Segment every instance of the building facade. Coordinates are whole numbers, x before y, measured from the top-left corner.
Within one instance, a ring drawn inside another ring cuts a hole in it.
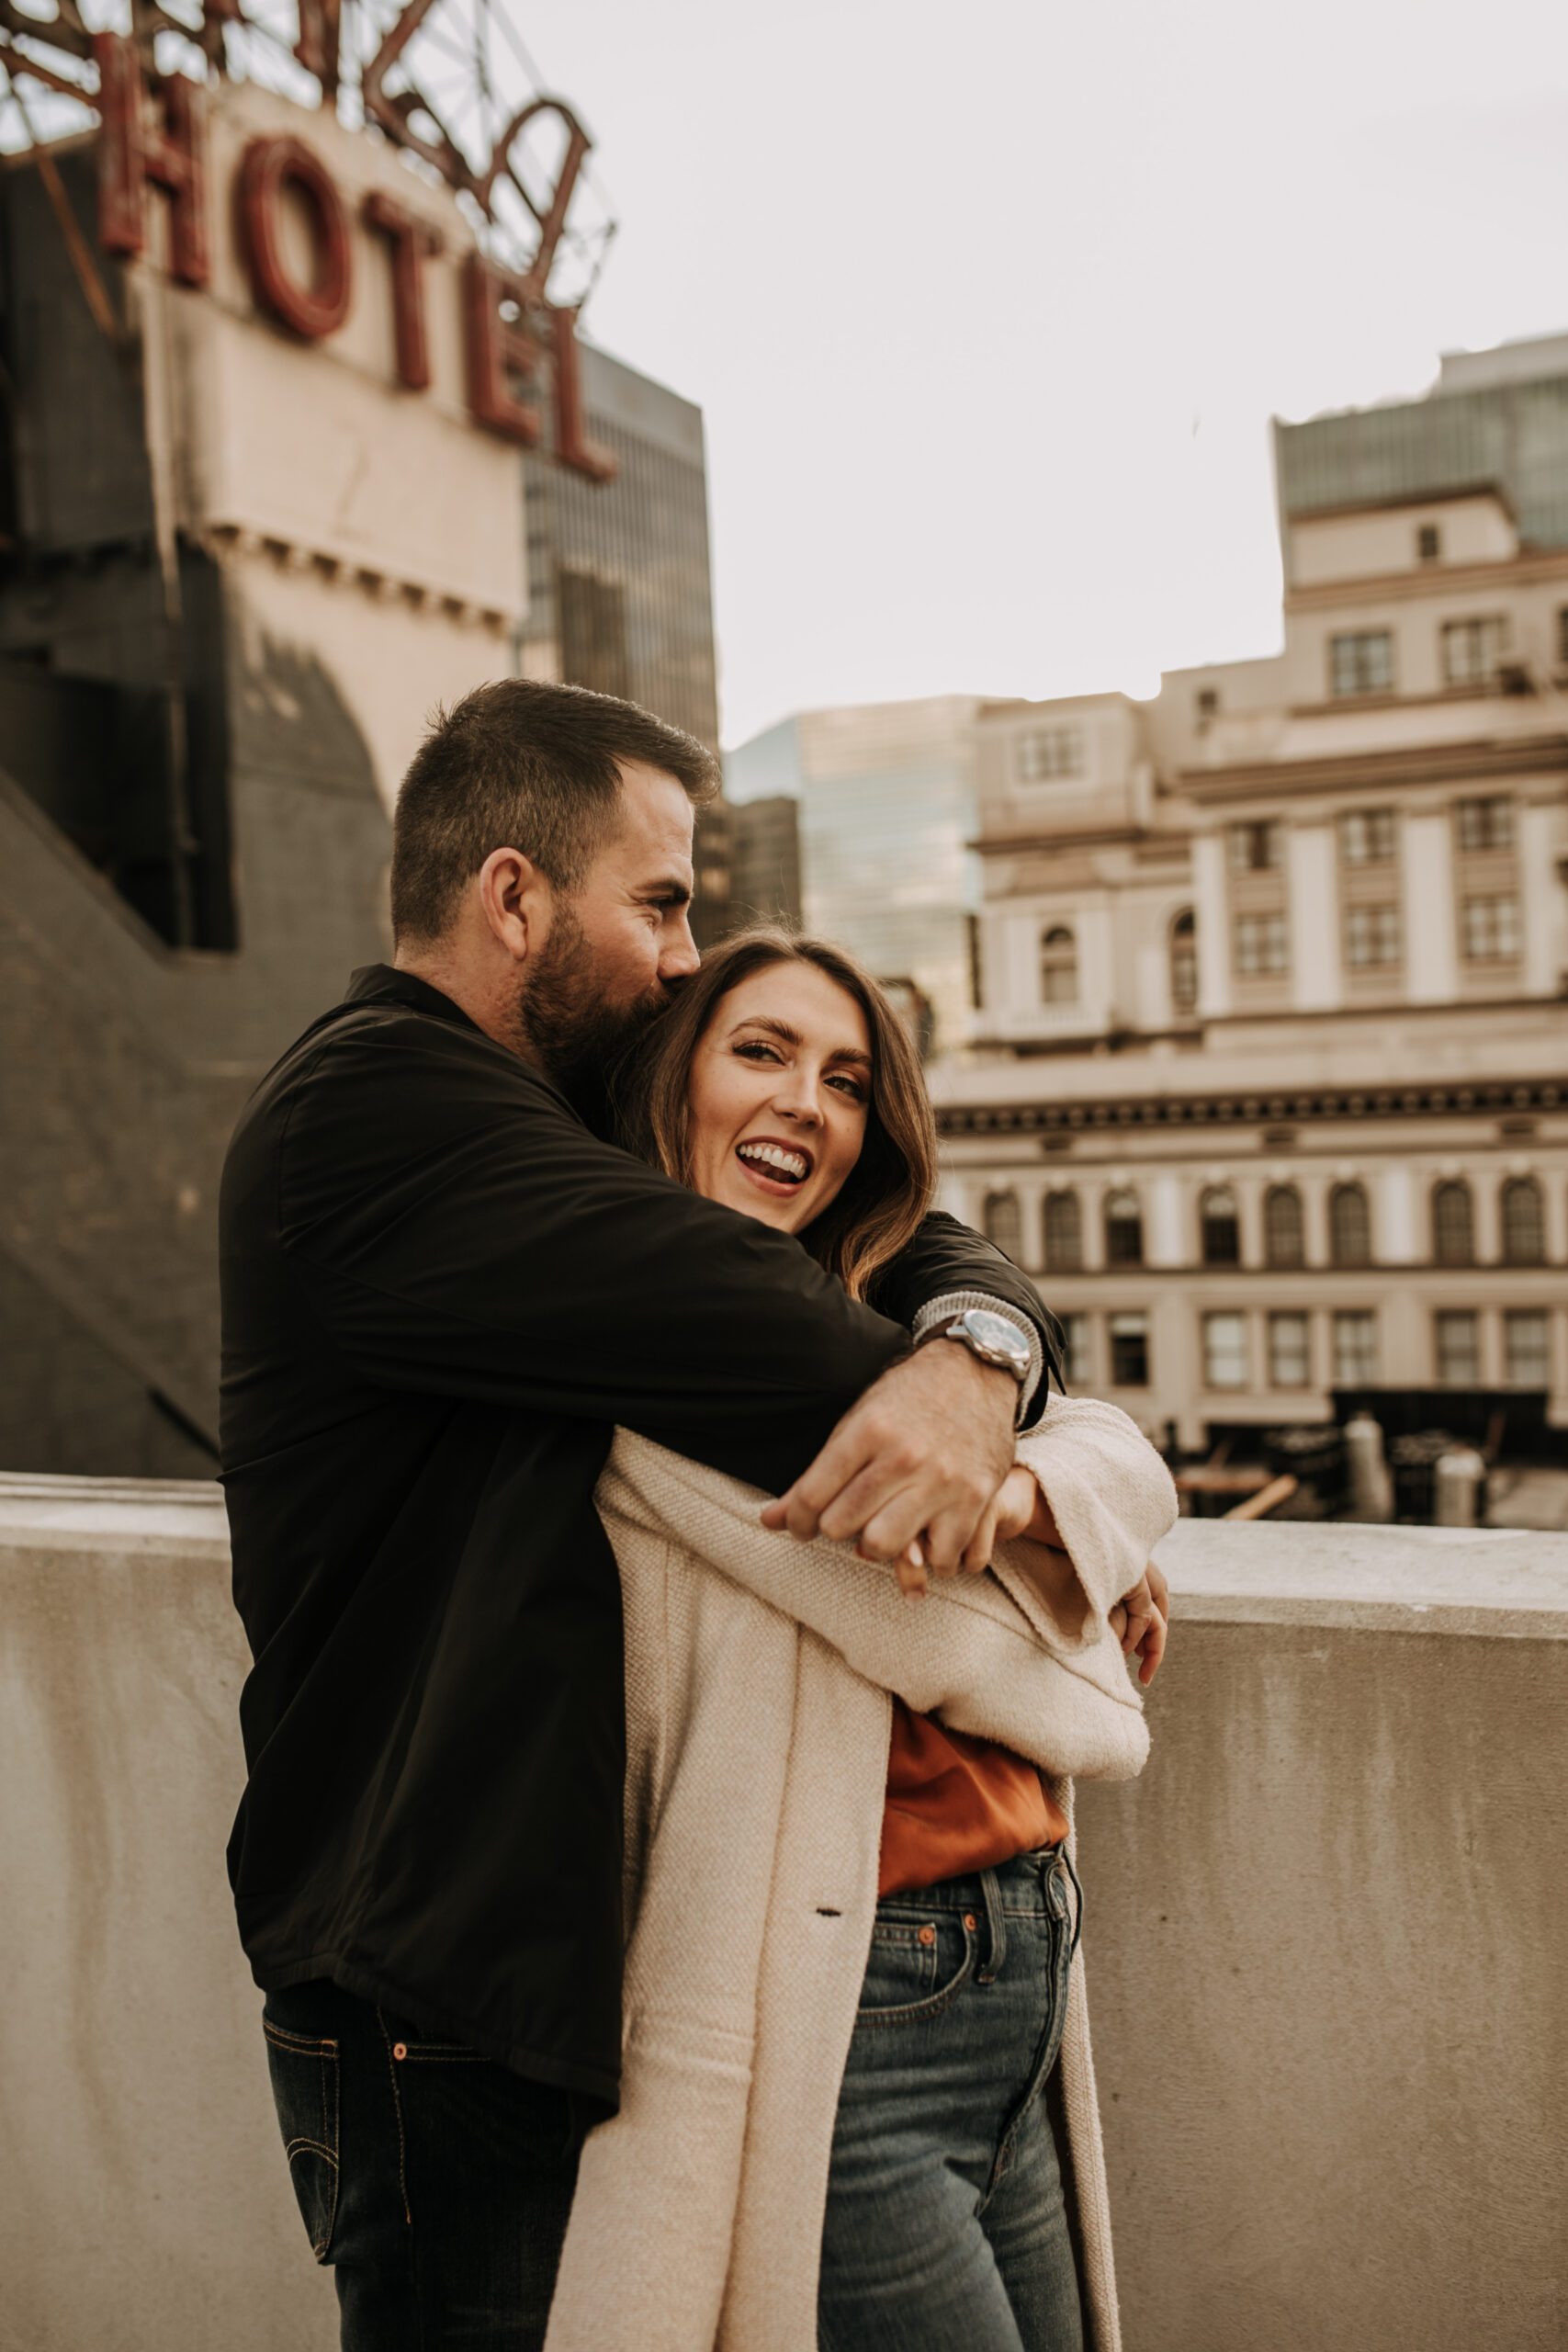
[[[1286,583],[1283,650],[1276,658],[1169,673],[1151,705],[1115,695],[980,707],[975,723],[984,887],[976,1050],[934,1073],[951,1203],[1027,1263],[1069,1329],[1074,1380],[1194,1447],[1219,1430],[1327,1419],[1352,1396],[1376,1391],[1390,1423],[1506,1419],[1510,1444],[1552,1446],[1568,1416],[1568,339],[1451,361],[1427,400],[1276,429]]]

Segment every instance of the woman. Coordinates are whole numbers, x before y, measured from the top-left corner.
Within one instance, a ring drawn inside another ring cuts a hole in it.
[[[1077,2352],[1083,2329],[1056,2152],[1041,2090],[1066,2032],[1063,2068],[1095,2344],[1115,2345],[1114,2290],[1067,1861],[1069,1770],[1136,1771],[1147,1741],[1111,1616],[1176,1510],[1165,1466],[1113,1408],[1055,1400],[1005,1490],[996,1571],[936,1589],[937,1609],[902,1610],[891,1575],[824,1543],[798,1548],[760,1532],[751,1492],[621,1432],[598,1498],[622,1566],[626,1617],[628,1723],[626,2046],[622,2112],[589,2140],[551,2323],[550,2348],[669,2346],[671,2352],[897,2346],[969,2352]],[[857,1294],[925,1214],[935,1168],[931,1117],[915,1057],[882,993],[837,949],[764,932],[728,942],[681,995],[641,1075],[631,1125],[639,1148],[681,1182],[787,1231]],[[1158,1627],[1145,1641],[1145,1676],[1157,1661]]]

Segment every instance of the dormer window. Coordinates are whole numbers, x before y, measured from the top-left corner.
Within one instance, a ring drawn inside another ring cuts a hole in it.
[[[1441,537],[1439,526],[1430,523],[1423,523],[1416,527],[1416,551],[1418,560],[1423,563],[1433,562],[1441,559]]]
[[[1220,705],[1219,690],[1212,685],[1198,689],[1196,695],[1196,713],[1200,726],[1205,726],[1217,716]]]
[[[1032,785],[1081,776],[1084,772],[1084,736],[1081,727],[1068,725],[1034,729],[1016,738],[1014,751],[1015,774],[1020,784]]]
[[[1446,623],[1442,629],[1443,671],[1446,683],[1451,686],[1487,684],[1494,680],[1508,644],[1507,616],[1497,615],[1465,618]]]
[[[1393,639],[1390,630],[1372,630],[1336,634],[1330,639],[1330,685],[1332,696],[1337,698],[1391,691],[1393,682]]]

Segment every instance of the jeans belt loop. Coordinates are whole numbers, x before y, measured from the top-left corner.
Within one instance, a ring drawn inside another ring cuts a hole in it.
[[[1082,1920],[1084,1902],[1081,1885],[1067,1846],[1064,1840],[1058,1850],[1071,1882],[1075,1897],[1073,1908],[1073,1929],[1068,1962],[1077,1956],[1081,1937]]]
[[[976,1984],[985,1984],[992,1983],[1005,1962],[1007,1947],[1005,1919],[1000,1888],[996,1871],[990,1868],[981,1873],[980,1882],[987,1917],[988,1952],[987,1964],[976,1972]]]

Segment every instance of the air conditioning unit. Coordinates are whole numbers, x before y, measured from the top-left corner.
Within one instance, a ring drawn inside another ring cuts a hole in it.
[[[1502,694],[1515,695],[1530,695],[1536,692],[1536,685],[1528,662],[1517,657],[1509,657],[1498,661],[1494,674],[1495,685]]]

